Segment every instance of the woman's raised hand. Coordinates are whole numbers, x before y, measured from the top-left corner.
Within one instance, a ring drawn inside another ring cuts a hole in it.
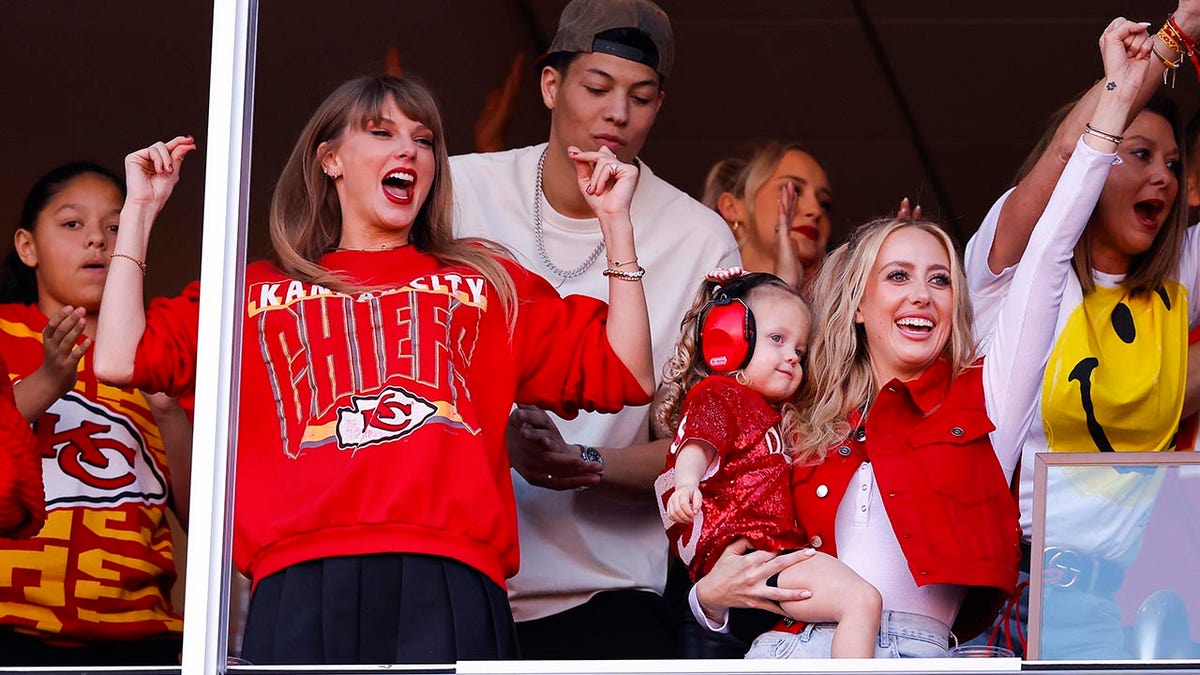
[[[179,136],[165,142],[159,142],[129,154],[125,159],[127,191],[126,204],[149,208],[155,213],[159,212],[170,196],[179,178],[179,170],[183,160],[197,146],[191,136]]]
[[[1113,91],[1125,98],[1133,99],[1147,74],[1154,37],[1147,33],[1148,23],[1133,22],[1122,17],[1118,17],[1112,21],[1098,40],[1105,72],[1105,87],[1107,91]]]
[[[607,147],[602,147],[597,151],[585,152],[574,146],[569,146],[568,155],[576,166],[579,189],[597,217],[601,219],[603,228],[605,217],[622,215],[628,217],[630,206],[639,175],[636,165],[621,162]]]
[[[796,211],[799,195],[796,185],[790,181],[780,186],[777,201],[777,216],[774,245],[775,255],[775,274],[789,285],[799,290],[803,281],[804,270],[799,263],[792,243],[791,230]]]

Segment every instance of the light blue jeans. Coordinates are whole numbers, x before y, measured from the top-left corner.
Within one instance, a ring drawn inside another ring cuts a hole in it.
[[[1108,660],[1129,659],[1133,656],[1126,650],[1120,609],[1112,593],[1093,593],[1072,588],[1064,589],[1047,585],[1043,593],[1043,603],[1040,660]]]
[[[930,617],[900,611],[883,610],[875,657],[880,658],[932,658],[948,656],[949,643],[952,638],[949,627]],[[778,659],[829,658],[834,631],[838,624],[832,623],[807,624],[799,634],[776,631],[770,631],[758,637],[751,646],[744,658]]]

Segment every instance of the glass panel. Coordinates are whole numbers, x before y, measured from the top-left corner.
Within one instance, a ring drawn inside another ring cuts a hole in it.
[[[1196,659],[1200,654],[1200,587],[1195,582],[1200,556],[1200,465],[1173,466],[1163,463],[1046,467],[1045,473],[1044,529],[1041,543],[1041,568],[1040,609],[1039,658],[1051,660]]]
[[[212,0],[182,3],[136,0],[115,4],[69,1],[48,3],[5,3],[0,11],[0,67],[3,71],[4,180],[0,180],[3,255],[9,254],[18,225],[37,236],[41,253],[38,267],[92,265],[79,274],[44,279],[27,298],[14,294],[6,279],[0,298],[0,350],[8,370],[1,377],[26,378],[44,361],[41,332],[51,308],[64,303],[85,309],[88,335],[94,327],[112,244],[110,233],[122,205],[126,154],[177,134],[193,134],[203,143],[207,107]],[[33,413],[47,510],[47,524],[30,539],[0,539],[0,666],[65,666],[85,668],[139,664],[178,668],[185,583],[186,531],[177,518],[188,504],[191,402],[150,399],[134,388],[105,386],[95,375],[93,348],[82,354],[77,374]],[[189,157],[172,199],[162,212],[160,238],[183,244],[158,246],[146,260],[148,296],[173,295],[199,274],[199,241],[206,159],[197,152]],[[86,159],[114,175],[71,168],[50,186],[45,203],[33,196],[34,220],[19,222],[22,206],[41,177],[60,167]],[[72,249],[67,239],[42,239],[57,227],[69,225],[91,243]]]

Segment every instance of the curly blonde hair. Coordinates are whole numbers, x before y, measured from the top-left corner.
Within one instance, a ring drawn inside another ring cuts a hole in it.
[[[884,383],[878,382],[868,354],[865,331],[855,318],[879,251],[889,235],[903,228],[914,228],[930,233],[942,243],[949,257],[953,306],[951,331],[946,349],[955,378],[976,360],[976,347],[972,333],[973,315],[962,264],[953,239],[932,221],[888,218],[873,221],[859,227],[846,242],[834,250],[826,259],[813,285],[813,337],[808,355],[808,369],[801,391],[804,404],[800,429],[802,441],[798,459],[809,464],[823,460],[827,448],[840,442],[850,434],[849,416],[865,407]]]
[[[691,306],[681,322],[680,336],[674,353],[664,366],[660,397],[654,411],[656,428],[672,436],[678,429],[684,400],[691,389],[703,379],[714,374],[706,367],[698,344],[699,327],[718,292],[724,292],[732,299],[740,299],[749,306],[757,295],[769,292],[783,293],[796,299],[810,317],[809,325],[811,330],[811,311],[800,294],[784,281],[769,273],[750,273],[724,283],[706,280],[702,283]],[[778,405],[781,416],[780,430],[786,453],[793,457],[801,443],[800,426],[799,388],[792,397]],[[752,384],[744,370],[738,370],[728,374],[741,384],[748,387]]]

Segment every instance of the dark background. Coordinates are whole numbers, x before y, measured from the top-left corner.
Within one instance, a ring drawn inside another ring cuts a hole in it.
[[[978,2],[919,0],[661,0],[674,25],[678,53],[664,106],[642,156],[659,175],[697,196],[710,163],[757,138],[795,139],[807,144],[828,169],[835,191],[835,240],[847,227],[890,210],[902,195],[912,196],[965,240],[1039,136],[1045,116],[1101,74],[1096,38],[1113,17],[1122,14],[1160,24],[1172,4],[1131,0]],[[198,275],[211,31],[212,4],[196,1],[0,0],[0,238],[6,248],[26,190],[41,173],[62,162],[86,157],[117,170],[128,151],[177,134],[194,133],[202,150],[184,166],[184,177],[158,224],[151,247],[149,285],[155,293],[173,293]],[[260,9],[249,256],[267,256],[266,209],[276,177],[303,123],[322,98],[343,79],[382,69],[388,45],[397,46],[405,72],[419,75],[433,87],[442,102],[452,154],[472,150],[472,127],[490,90],[500,86],[517,51],[535,55],[552,36],[564,0],[465,0],[366,2],[359,0],[263,0]],[[531,68],[522,84],[509,142],[514,147],[544,140],[549,124]],[[1200,101],[1195,73],[1190,64],[1181,69],[1175,95],[1188,115]]]

